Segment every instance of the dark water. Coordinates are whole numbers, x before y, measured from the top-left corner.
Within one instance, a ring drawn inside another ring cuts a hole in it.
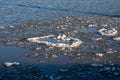
[[[6,61],[15,61],[22,62],[22,64],[25,64],[31,61],[29,59],[25,57],[25,54],[29,54],[34,52],[31,51],[26,49],[20,48],[13,46],[9,46],[3,47],[5,46],[0,46],[0,63],[2,63],[2,64]]]
[[[120,0],[0,0],[0,25],[10,25],[26,23],[27,22],[48,20],[65,16],[72,16],[89,15],[93,15],[108,16],[112,16],[119,17],[120,13]]]
[[[8,61],[9,62],[15,62],[13,61],[18,62],[20,62],[21,65],[26,65],[39,66],[39,68],[43,71],[45,72],[43,73],[51,74],[56,71],[61,70],[59,69],[64,69],[69,67],[69,64],[68,66],[64,64],[54,62],[50,63],[40,63],[40,61],[37,61],[37,57],[36,60],[34,57],[33,59],[25,57],[25,55],[35,53],[33,51],[26,49],[13,46],[5,46],[7,47],[3,46],[0,46],[0,65],[4,66],[3,65],[3,63]]]

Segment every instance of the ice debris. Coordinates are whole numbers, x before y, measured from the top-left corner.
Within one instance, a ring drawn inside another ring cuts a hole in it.
[[[99,41],[103,39],[104,38],[96,38],[92,40],[96,41]]]
[[[110,29],[103,28],[98,31],[101,35],[106,36],[114,36],[119,32],[117,30],[113,28],[112,29],[108,28]]]
[[[113,40],[120,41],[120,37],[116,37],[114,38],[113,39]]]
[[[111,47],[109,50],[108,48],[105,52],[108,54],[116,53],[117,51],[112,49]]]
[[[12,29],[15,29],[15,26],[12,25],[8,26]]]
[[[90,65],[94,67],[102,66],[104,65],[100,64],[93,63],[93,64]]]
[[[102,57],[104,55],[101,53],[96,53],[96,56]]]
[[[6,62],[3,64],[7,67],[18,66],[21,64],[17,62]]]
[[[2,26],[1,27],[0,25],[0,30],[2,30],[6,28]]]
[[[28,38],[27,40],[30,42],[37,43],[43,43],[49,46],[62,47],[76,47],[83,43],[82,41],[76,38],[71,37],[67,37],[64,33],[63,35],[59,34],[60,35],[51,35],[39,37]]]

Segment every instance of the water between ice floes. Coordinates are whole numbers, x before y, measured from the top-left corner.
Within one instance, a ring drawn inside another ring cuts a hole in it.
[[[4,63],[7,62],[19,62],[21,66],[28,65],[35,66],[39,66],[39,67],[44,73],[51,74],[56,71],[60,70],[61,69],[65,69],[69,67],[71,65],[67,65],[60,63],[57,62],[57,61],[52,63],[41,63],[38,61],[36,60],[38,59],[32,59],[24,56],[27,54],[30,54],[35,53],[33,51],[22,48],[17,47],[13,46],[0,46],[0,67],[3,66]],[[63,60],[60,59],[60,60],[57,60],[60,61],[61,60],[61,62],[64,60],[65,63],[65,59],[62,58]]]
[[[114,16],[119,17],[120,13],[120,0],[0,0],[0,25],[9,25],[20,24],[33,21],[45,20],[49,20],[55,18],[57,18],[65,16],[72,16],[89,15],[111,16]]]

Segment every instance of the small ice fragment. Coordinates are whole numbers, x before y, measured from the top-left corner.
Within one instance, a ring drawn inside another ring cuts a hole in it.
[[[101,35],[106,36],[114,36],[119,32],[117,30],[113,28],[114,29],[107,29],[103,28],[98,31]]]
[[[94,27],[98,25],[95,24],[94,24],[87,25],[90,27]]]
[[[7,67],[18,66],[21,64],[17,62],[6,62],[3,64]]]
[[[113,39],[113,40],[120,41],[120,37],[116,37],[114,38]]]
[[[110,48],[111,49],[106,50],[107,55],[108,54],[111,54],[117,52],[117,51]]]
[[[66,36],[65,34],[61,35],[60,34],[57,36],[57,40],[65,40]]]
[[[11,26],[10,24],[10,28],[13,29],[16,27],[12,25]]]
[[[6,28],[2,26],[1,27],[0,25],[0,30],[2,30]]]
[[[38,51],[41,50],[41,47],[37,47],[38,48],[34,49]]]
[[[60,69],[59,72],[68,72],[70,70],[68,69]]]
[[[50,80],[54,80],[52,75],[51,77],[50,75]]]
[[[94,38],[91,40],[95,41],[99,41],[103,39],[104,38]]]
[[[50,57],[52,57],[52,59],[59,57],[55,54],[54,54]]]
[[[66,56],[69,54],[65,53],[62,55]]]
[[[107,27],[109,25],[106,24],[102,24],[103,27]]]
[[[79,56],[82,54],[79,53],[75,55]]]
[[[101,53],[97,53],[96,56],[102,57],[104,55]]]
[[[102,66],[104,65],[100,64],[93,63],[93,64],[90,65],[94,67]]]

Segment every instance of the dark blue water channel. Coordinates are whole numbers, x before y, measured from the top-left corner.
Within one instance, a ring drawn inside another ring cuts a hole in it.
[[[25,57],[25,55],[35,53],[33,51],[26,49],[13,46],[0,46],[0,66],[3,66],[4,62],[19,62],[21,66],[26,65],[39,66],[39,67],[44,73],[51,74],[56,71],[60,70],[61,69],[65,69],[69,67],[69,65],[64,65],[67,64],[62,62],[63,60],[62,61],[60,57],[58,60],[57,62],[57,60],[53,62],[49,63],[41,63],[39,62],[43,59],[37,58],[31,58]],[[65,58],[64,61],[65,63]]]
[[[61,17],[66,16],[73,16],[90,15],[108,16],[113,17],[120,17],[120,0],[0,0],[0,25],[9,25],[20,24],[28,22],[37,21],[50,20],[52,19]]]

